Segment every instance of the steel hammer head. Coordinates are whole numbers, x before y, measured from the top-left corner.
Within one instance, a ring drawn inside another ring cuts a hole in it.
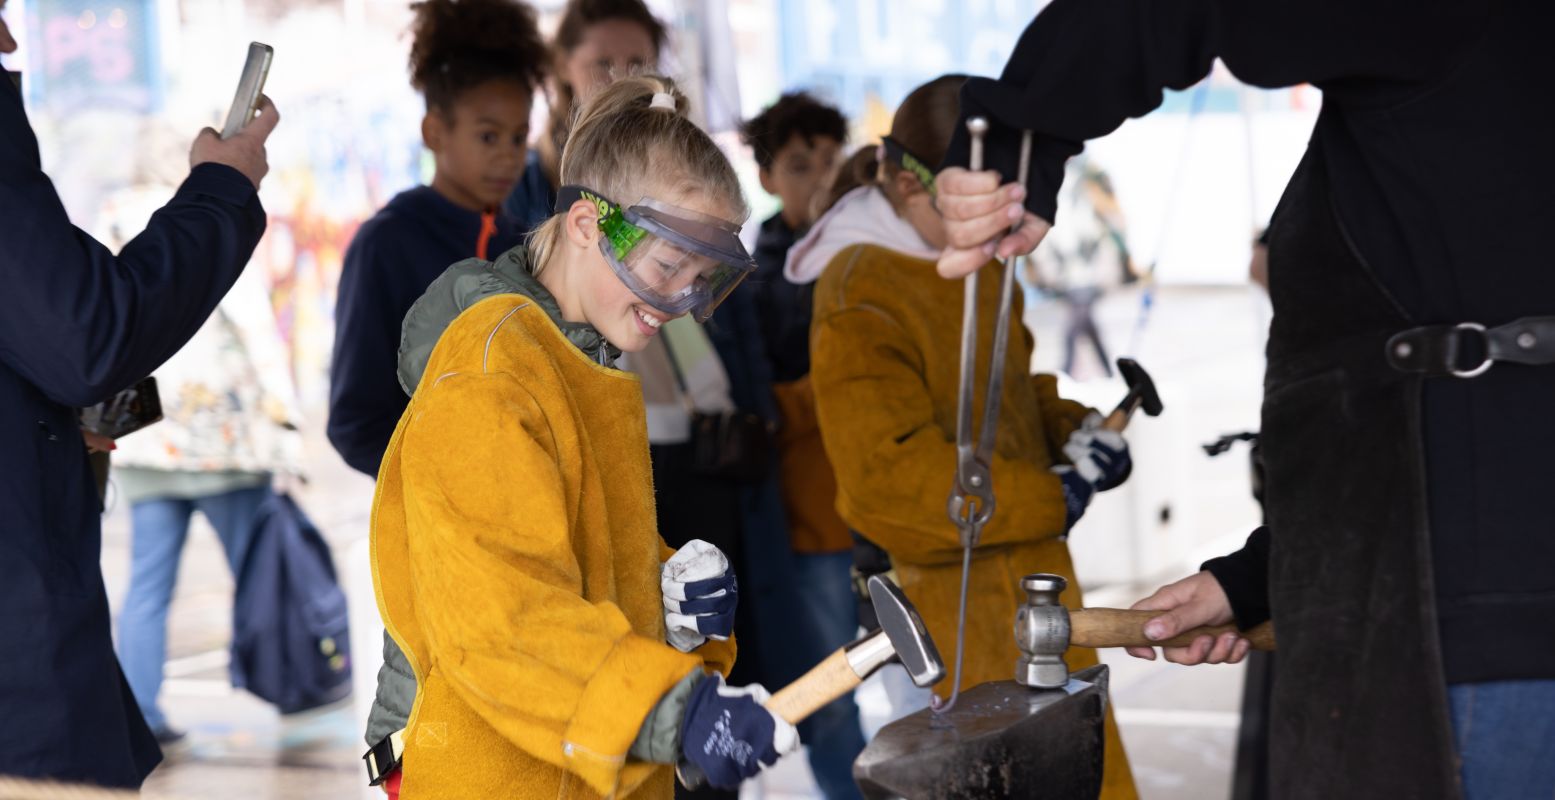
[[[1066,579],[1059,575],[1039,573],[1025,576],[1020,583],[1028,599],[1018,610],[1015,625],[1015,639],[1021,655],[1016,664],[1016,682],[1034,688],[1057,688],[1066,685],[1070,675],[1063,655],[1070,644],[1071,630],[1069,612],[1058,600],[1067,585]]]
[[[938,682],[946,675],[943,661],[918,612],[899,587],[881,575],[869,578],[868,588],[881,628],[893,647],[897,656],[917,686],[926,687]]]
[[[1152,379],[1148,373],[1137,361],[1127,358],[1119,358],[1116,363],[1121,374],[1129,387],[1128,399],[1124,403],[1133,403],[1148,416],[1157,416],[1163,411],[1163,405]]]

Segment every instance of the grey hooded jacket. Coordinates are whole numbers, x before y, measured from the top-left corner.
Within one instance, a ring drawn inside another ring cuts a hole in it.
[[[454,264],[430,285],[424,295],[413,304],[404,321],[399,352],[398,378],[408,395],[415,392],[440,336],[462,312],[480,301],[499,294],[521,294],[536,302],[574,345],[602,365],[612,367],[621,353],[590,325],[564,321],[556,298],[531,274],[529,249],[520,246],[503,253],[492,263],[473,258]],[[373,746],[405,727],[416,695],[416,681],[408,660],[396,642],[385,631],[383,652],[384,664],[379,670],[377,692],[369,715],[365,739]],[[681,719],[693,687],[704,675],[695,669],[664,696],[646,718],[628,755],[637,761],[674,764],[679,760]]]

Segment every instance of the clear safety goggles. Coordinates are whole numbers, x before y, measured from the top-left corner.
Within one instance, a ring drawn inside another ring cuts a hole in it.
[[[739,238],[740,227],[736,223],[645,198],[625,209],[589,189],[568,185],[559,190],[556,212],[563,213],[580,199],[594,204],[599,214],[600,248],[616,274],[642,301],[665,314],[691,313],[698,322],[705,322],[741,280],[755,271],[756,265]]]

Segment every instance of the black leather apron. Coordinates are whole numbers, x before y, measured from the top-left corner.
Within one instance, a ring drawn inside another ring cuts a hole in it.
[[[1270,239],[1271,298],[1274,305],[1262,417],[1262,445],[1267,467],[1267,511],[1271,532],[1271,605],[1278,632],[1280,671],[1275,681],[1270,735],[1271,787],[1275,798],[1459,798],[1435,610],[1421,425],[1421,378],[1390,369],[1383,348],[1390,335],[1413,325],[1357,253],[1334,211],[1322,145],[1315,139],[1284,196]]]

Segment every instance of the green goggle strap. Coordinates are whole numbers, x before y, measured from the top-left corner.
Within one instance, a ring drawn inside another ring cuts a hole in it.
[[[921,160],[893,138],[886,136],[883,141],[887,154],[903,168],[914,175],[931,195],[937,194],[935,176],[933,171]]]
[[[620,207],[590,190],[575,186],[564,186],[559,190],[556,208],[561,213],[579,199],[586,200],[595,206],[599,216],[599,226],[616,259],[624,263],[625,256],[648,234],[646,230],[626,220]]]

